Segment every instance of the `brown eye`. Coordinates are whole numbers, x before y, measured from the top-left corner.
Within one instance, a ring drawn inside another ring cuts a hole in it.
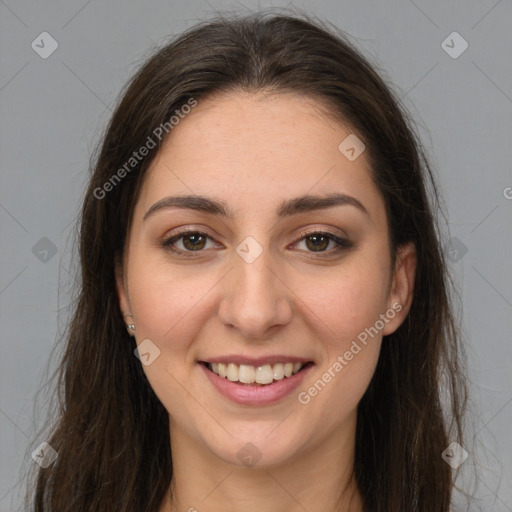
[[[331,239],[324,235],[320,234],[315,234],[309,236],[305,238],[306,242],[306,246],[313,251],[318,252],[324,251],[329,245]]]
[[[309,253],[318,253],[319,257],[333,255],[337,254],[345,250],[350,249],[354,245],[348,240],[340,237],[332,233],[326,232],[310,232],[301,233],[301,237],[294,245],[298,247],[299,249]],[[305,249],[300,247],[300,244],[304,244]]]
[[[182,236],[183,240],[183,244],[186,249],[191,251],[200,250],[204,248],[206,241],[206,237],[199,233],[195,233]]]
[[[198,231],[193,231],[183,231],[167,239],[162,242],[162,247],[167,250],[187,256],[194,256],[194,253],[198,253],[203,252],[203,249],[211,248],[211,246],[207,247],[208,240],[213,244],[213,239],[205,233]]]

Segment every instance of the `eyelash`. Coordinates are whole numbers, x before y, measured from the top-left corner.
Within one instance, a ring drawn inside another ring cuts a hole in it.
[[[316,257],[323,258],[322,254],[326,254],[330,256],[338,254],[343,251],[350,248],[354,245],[347,240],[328,232],[318,231],[312,231],[300,232],[300,237],[294,245],[308,237],[315,235],[325,236],[331,241],[335,242],[338,246],[328,251],[306,251],[311,253],[321,255]],[[172,252],[183,255],[187,257],[195,257],[197,253],[205,252],[204,250],[192,251],[185,251],[176,248],[171,245],[184,236],[192,234],[204,236],[212,240],[214,239],[206,233],[201,231],[188,229],[179,232],[166,240],[163,240],[161,244],[163,248]]]

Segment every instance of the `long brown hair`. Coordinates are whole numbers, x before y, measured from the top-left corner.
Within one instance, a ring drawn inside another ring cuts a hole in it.
[[[134,353],[135,341],[126,332],[116,293],[114,264],[122,252],[141,181],[165,137],[116,181],[111,178],[152,135],[185,103],[225,91],[260,91],[295,92],[322,102],[340,122],[347,123],[365,144],[375,181],[385,201],[393,256],[401,244],[413,241],[418,257],[413,303],[407,318],[397,331],[383,340],[378,366],[358,409],[354,474],[367,512],[448,512],[453,486],[452,469],[440,456],[452,440],[462,445],[463,419],[467,395],[462,369],[463,353],[452,313],[449,282],[437,220],[437,192],[434,177],[410,117],[385,82],[342,32],[305,14],[276,14],[263,11],[249,16],[225,15],[194,26],[153,54],[128,84],[105,132],[95,161],[81,211],[79,248],[81,273],[76,304],[65,337],[65,350],[57,371],[59,407],[47,441],[59,454],[52,466],[39,470],[29,491],[35,512],[157,511],[169,486],[173,470],[170,450],[168,413],[154,393]]]

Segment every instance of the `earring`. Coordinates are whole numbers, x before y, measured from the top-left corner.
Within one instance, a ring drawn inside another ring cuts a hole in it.
[[[134,333],[130,332],[135,330],[135,326],[132,322],[131,324],[127,324],[127,330],[130,336],[133,336],[133,334]],[[124,315],[124,317],[132,317],[133,319],[133,314],[131,313]]]

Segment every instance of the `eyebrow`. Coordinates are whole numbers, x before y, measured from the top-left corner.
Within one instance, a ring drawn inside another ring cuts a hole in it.
[[[336,193],[323,196],[305,195],[283,201],[276,210],[277,217],[282,218],[302,213],[334,207],[347,205],[352,206],[369,216],[368,211],[359,200],[351,196],[344,194]],[[158,201],[150,207],[143,217],[143,221],[145,221],[157,212],[169,208],[176,207],[185,208],[233,219],[235,215],[233,210],[223,201],[199,195],[184,195],[182,196],[171,196],[163,198]]]

